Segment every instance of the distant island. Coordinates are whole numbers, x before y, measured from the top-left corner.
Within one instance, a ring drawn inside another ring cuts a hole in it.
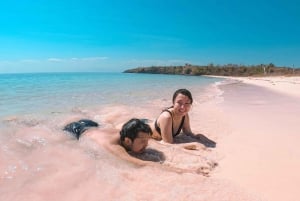
[[[126,70],[122,73],[135,73],[158,74],[163,74],[186,75],[191,75],[198,76],[202,75],[225,76],[278,76],[282,75],[289,76],[300,76],[300,68],[282,67],[278,67],[271,63],[269,64],[264,64],[247,66],[241,65],[232,64],[222,65],[218,65],[210,64],[206,66],[202,66],[189,64],[185,64],[184,66],[162,66],[140,67]]]

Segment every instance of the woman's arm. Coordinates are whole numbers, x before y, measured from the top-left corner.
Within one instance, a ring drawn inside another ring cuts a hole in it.
[[[161,129],[161,136],[163,141],[167,143],[173,143],[172,126],[172,119],[171,115],[167,112],[163,112],[160,116],[158,120],[160,129]]]
[[[191,130],[190,123],[189,115],[187,114],[186,113],[185,118],[182,130],[184,134],[189,135],[193,134]]]
[[[189,135],[187,136],[195,137],[195,135],[192,131],[191,129],[189,116],[190,115],[186,114],[184,123],[183,128],[183,130],[182,128],[184,134]]]

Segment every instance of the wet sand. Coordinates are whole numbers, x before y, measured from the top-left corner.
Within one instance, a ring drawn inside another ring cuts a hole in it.
[[[300,175],[298,171],[300,168],[300,123],[299,119],[300,113],[300,77],[264,77],[262,78],[231,78],[231,80],[239,81],[231,84],[222,86],[224,102],[219,105],[226,117],[230,131],[218,141],[218,151],[223,157],[219,162],[218,170],[215,171],[215,177],[220,178],[225,178],[237,184],[251,192],[267,200],[278,201],[282,200],[293,201],[300,199],[300,194],[298,187],[300,184]]]

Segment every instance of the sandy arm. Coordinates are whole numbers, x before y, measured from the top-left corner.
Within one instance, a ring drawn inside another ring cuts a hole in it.
[[[85,136],[89,137],[110,152],[121,159],[132,163],[141,166],[152,164],[154,163],[150,161],[144,161],[139,159],[132,156],[120,145],[119,140],[118,130],[117,129],[113,129],[95,128],[96,129],[91,129],[86,132]]]

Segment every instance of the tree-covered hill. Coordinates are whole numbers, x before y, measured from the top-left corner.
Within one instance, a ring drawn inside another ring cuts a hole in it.
[[[271,63],[269,64],[265,64],[246,66],[243,65],[229,64],[221,66],[219,65],[215,66],[212,64],[206,66],[202,66],[187,64],[183,66],[161,66],[141,67],[125,70],[124,73],[138,73],[161,74],[167,74],[190,75],[205,75],[228,76],[270,76],[287,75],[291,76],[296,75],[300,76],[300,68],[282,67],[277,67]]]

